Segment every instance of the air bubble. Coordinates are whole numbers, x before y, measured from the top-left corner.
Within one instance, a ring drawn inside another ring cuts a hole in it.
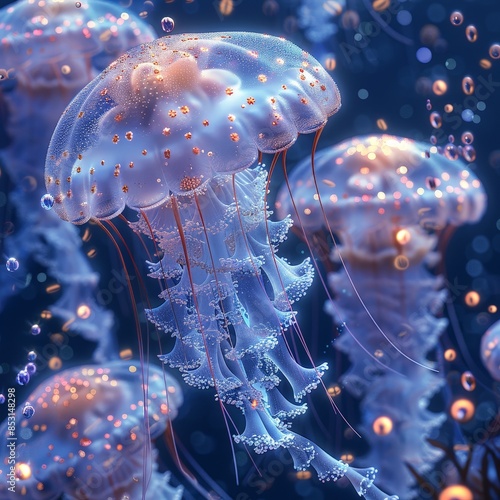
[[[175,24],[174,20],[170,17],[163,17],[161,21],[161,27],[164,32],[168,33],[172,32],[175,26]]]
[[[451,23],[455,26],[460,26],[463,22],[464,18],[462,13],[459,11],[455,11],[451,14],[450,19]]]

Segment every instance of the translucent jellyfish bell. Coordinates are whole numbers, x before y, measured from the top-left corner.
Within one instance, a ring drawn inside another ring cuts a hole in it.
[[[249,33],[208,34],[168,36],[132,50],[114,63],[80,93],[63,115],[51,142],[46,163],[46,186],[56,200],[55,209],[61,217],[76,223],[84,223],[91,217],[110,218],[122,211],[125,205],[137,209],[151,208],[164,202],[171,194],[189,194],[217,175],[235,173],[253,165],[260,152],[279,152],[293,144],[298,134],[318,130],[340,106],[340,97],[336,86],[322,67],[308,54],[284,39]]]
[[[370,251],[387,246],[387,240],[394,241],[394,229],[419,225],[429,229],[442,229],[448,225],[457,226],[478,221],[486,209],[486,196],[480,181],[460,162],[454,162],[439,154],[435,147],[409,139],[386,135],[355,138],[318,152],[315,157],[315,170],[319,193],[329,226],[341,238],[343,245],[367,250],[367,231],[373,236],[369,243]],[[290,178],[290,185],[299,215],[301,226],[308,232],[318,230],[326,224],[314,182],[305,161],[295,168]],[[276,206],[280,215],[294,213],[288,190],[285,186],[280,192]]]
[[[144,394],[140,376],[141,364],[131,361],[115,361],[102,368],[97,365],[76,367],[62,372],[43,382],[28,398],[35,411],[29,420],[23,416],[23,405],[16,410],[16,491],[21,498],[41,499],[65,497],[72,498],[142,498],[144,483],[143,466],[148,476],[152,472],[145,498],[164,498],[181,499],[182,487],[174,488],[168,484],[170,474],[158,472],[149,452],[150,440],[158,437],[165,431],[168,421],[174,418],[183,399],[178,383],[158,368],[150,367],[145,388],[148,396],[147,413],[144,407]],[[11,469],[3,461],[0,465],[0,496],[5,499],[9,494],[7,476]],[[5,449],[10,442],[7,419],[0,428],[0,442]]]
[[[88,76],[89,67],[100,72],[112,61],[132,46],[151,40],[154,36],[153,30],[133,15],[126,12],[119,4],[98,0],[82,3],[81,8],[75,8],[75,2],[71,0],[47,0],[43,1],[21,0],[0,10],[0,65],[25,86],[29,87],[54,86],[64,82],[82,87],[90,80]],[[86,54],[86,59],[80,56]]]

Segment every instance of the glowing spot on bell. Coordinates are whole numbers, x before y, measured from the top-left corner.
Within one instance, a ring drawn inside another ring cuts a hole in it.
[[[396,239],[399,244],[404,245],[408,243],[411,239],[411,233],[406,229],[400,229],[396,234]]]
[[[32,473],[29,464],[20,462],[15,465],[15,475],[17,479],[22,480],[26,480],[30,478]]]

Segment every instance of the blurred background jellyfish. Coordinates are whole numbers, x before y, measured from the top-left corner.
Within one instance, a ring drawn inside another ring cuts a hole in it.
[[[484,365],[493,379],[500,382],[500,322],[497,321],[486,331],[481,340],[481,358]]]
[[[311,245],[332,246],[332,237],[341,241],[331,253],[331,260],[340,265],[337,272],[330,273],[327,279],[334,299],[325,306],[335,322],[353,334],[342,333],[333,345],[348,355],[351,365],[342,378],[343,385],[355,396],[362,399],[362,432],[372,448],[366,459],[381,469],[381,483],[385,489],[398,492],[404,498],[414,498],[414,478],[406,466],[408,462],[419,474],[428,471],[441,454],[425,441],[445,420],[445,414],[428,411],[429,398],[444,384],[444,376],[425,367],[437,367],[428,357],[436,348],[440,335],[447,326],[447,319],[437,317],[446,298],[443,275],[435,276],[428,271],[439,262],[444,248],[444,238],[438,252],[436,248],[439,233],[457,226],[478,221],[486,209],[486,196],[478,179],[459,161],[452,161],[437,153],[436,148],[427,149],[426,144],[388,135],[355,138],[319,152],[315,158],[314,177],[311,177],[311,162],[309,158],[296,167],[279,193],[276,205],[281,216],[292,213],[299,232]]]
[[[213,388],[230,431],[228,407],[240,408],[246,425],[243,433],[234,425],[234,440],[260,453],[284,447],[291,453],[296,469],[315,468],[321,481],[334,481],[346,475],[360,495],[380,499],[388,497],[372,485],[376,469],[351,469],[347,463],[335,460],[315,444],[289,429],[291,419],[305,412],[306,406],[290,403],[278,388],[281,374],[289,383],[296,403],[319,384],[327,364],[309,368],[302,367],[291,352],[291,327],[297,328],[292,304],[306,293],[314,275],[308,259],[294,267],[274,253],[291,225],[289,218],[276,222],[270,221],[266,204],[267,174],[260,166],[252,167],[264,152],[277,154],[293,145],[299,133],[318,132],[341,105],[337,86],[315,59],[285,39],[243,32],[168,36],[132,50],[117,60],[79,94],[65,112],[54,133],[47,156],[45,186],[55,201],[54,209],[61,218],[80,225],[91,219],[105,221],[119,215],[127,207],[139,213],[139,221],[131,223],[133,230],[152,239],[159,262],[149,262],[150,276],[161,281],[163,304],[145,312],[155,327],[176,337],[173,351],[160,357],[165,364],[180,370],[186,383],[201,389]],[[108,222],[110,236],[115,226]]]
[[[142,498],[151,499],[156,498],[178,500],[182,497],[183,487],[170,485],[170,472],[159,472],[156,460],[156,450],[151,451],[151,440],[160,437],[165,431],[169,422],[177,415],[177,411],[183,400],[181,391],[176,381],[157,367],[150,367],[144,385],[140,379],[141,366],[136,361],[110,361],[105,368],[95,365],[83,365],[63,371],[40,384],[27,399],[35,411],[31,419],[23,415],[23,405],[16,410],[14,490],[9,491],[11,469],[7,458],[0,465],[0,498],[56,499],[61,497],[75,499]],[[0,444],[5,451],[13,441],[7,419],[0,428]],[[147,395],[147,405],[143,405]]]
[[[61,222],[54,213],[46,211],[54,203],[49,196],[41,199],[45,192],[43,176],[44,160],[52,132],[64,108],[79,91],[112,61],[131,47],[156,38],[153,30],[139,18],[126,12],[117,4],[98,0],[90,2],[75,2],[71,0],[46,0],[42,1],[22,0],[0,10],[0,107],[5,111],[0,114],[0,130],[4,131],[5,136],[0,145],[0,159],[3,170],[8,174],[10,183],[14,186],[9,198],[15,210],[15,231],[3,241],[2,253],[15,257],[22,267],[15,274],[0,270],[0,310],[4,309],[9,298],[19,290],[19,273],[27,271],[34,261],[46,268],[49,275],[62,285],[63,294],[51,309],[53,314],[69,325],[70,329],[99,344],[93,357],[98,361],[114,356],[112,333],[114,320],[112,314],[96,303],[95,294],[99,276],[93,271],[81,248],[82,244],[77,229]]]

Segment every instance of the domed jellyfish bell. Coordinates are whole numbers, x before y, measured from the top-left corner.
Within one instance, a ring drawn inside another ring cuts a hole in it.
[[[481,345],[480,349],[481,353],[481,358],[484,365],[493,379],[500,382],[500,321],[497,321],[486,331],[481,340]]]
[[[315,157],[313,177],[310,170],[311,159],[306,159],[296,167],[278,194],[276,205],[280,217],[292,213],[299,233],[311,248],[314,242],[332,250],[326,259],[340,265],[340,269],[328,275],[329,298],[326,309],[346,330],[333,344],[350,358],[351,366],[343,376],[343,383],[350,392],[361,399],[363,434],[372,447],[367,459],[381,469],[381,486],[401,493],[403,498],[413,498],[414,477],[404,464],[409,463],[419,472],[426,472],[440,456],[439,451],[428,444],[425,438],[440,426],[445,417],[427,409],[429,399],[444,383],[443,375],[436,373],[435,365],[427,360],[447,325],[447,319],[436,317],[446,298],[442,276],[434,276],[428,270],[442,258],[436,250],[437,235],[446,228],[478,221],[486,208],[486,195],[478,179],[459,161],[451,161],[423,143],[386,134],[354,138],[318,152]],[[332,262],[325,262],[325,268],[333,269]]]
[[[0,106],[5,112],[0,113],[0,130],[5,132],[6,140],[0,143],[0,161],[14,188],[9,197],[16,211],[16,231],[4,240],[7,251],[16,255],[26,274],[29,269],[28,261],[34,260],[47,268],[49,276],[63,285],[63,295],[52,308],[54,315],[71,324],[70,329],[98,343],[95,359],[106,359],[113,352],[108,331],[113,329],[113,317],[95,302],[95,289],[98,280],[81,249],[79,233],[71,226],[62,224],[55,214],[49,211],[53,202],[47,197],[43,197],[43,211],[40,206],[40,200],[45,193],[43,173],[44,160],[53,129],[70,100],[106,66],[129,48],[155,38],[155,33],[146,23],[132,13],[128,13],[116,2],[98,1],[82,2],[78,9],[73,0],[22,0],[0,9]],[[0,310],[4,307],[7,299],[19,288],[10,276],[2,276],[0,283]],[[89,318],[81,318],[76,312],[81,305],[91,310]]]
[[[104,368],[97,365],[78,366],[59,373],[40,384],[28,398],[35,412],[28,420],[23,414],[24,405],[17,408],[15,419],[15,462],[13,478],[14,489],[9,491],[11,469],[7,461],[0,463],[0,497],[7,498],[11,493],[13,498],[43,499],[64,497],[71,498],[156,498],[181,499],[183,489],[169,484],[170,474],[157,471],[156,452],[151,450],[151,440],[159,437],[165,432],[168,422],[174,418],[183,400],[181,391],[176,381],[167,375],[159,367],[150,367],[146,384],[142,384],[138,373],[142,368],[136,361],[111,361]],[[7,418],[0,428],[0,443],[7,451],[12,441]],[[143,405],[146,393],[147,405]]]
[[[112,64],[76,97],[56,128],[46,161],[46,187],[55,200],[54,209],[62,219],[81,225],[90,219],[109,220],[128,207],[139,212],[139,220],[131,224],[134,231],[150,236],[162,257],[158,263],[149,263],[151,276],[162,281],[164,304],[145,312],[157,328],[175,336],[175,347],[160,359],[181,371],[187,384],[204,389],[214,388],[225,419],[230,406],[242,410],[247,425],[243,433],[235,431],[235,441],[253,447],[258,454],[284,446],[289,450],[299,471],[313,465],[321,480],[335,480],[345,474],[361,494],[382,499],[387,496],[372,485],[375,469],[355,470],[336,460],[308,440],[292,432],[284,424],[305,411],[305,405],[293,405],[278,391],[278,371],[291,384],[296,403],[319,384],[326,365],[304,369],[289,353],[285,331],[294,321],[295,314],[290,305],[304,294],[312,279],[312,270],[308,260],[294,267],[275,255],[275,248],[286,235],[291,221],[269,222],[265,201],[267,177],[261,166],[254,166],[261,153],[276,154],[292,146],[299,133],[319,131],[341,104],[337,87],[319,63],[308,54],[284,39],[249,33],[171,35],[132,50]],[[108,222],[110,235],[121,237]]]

